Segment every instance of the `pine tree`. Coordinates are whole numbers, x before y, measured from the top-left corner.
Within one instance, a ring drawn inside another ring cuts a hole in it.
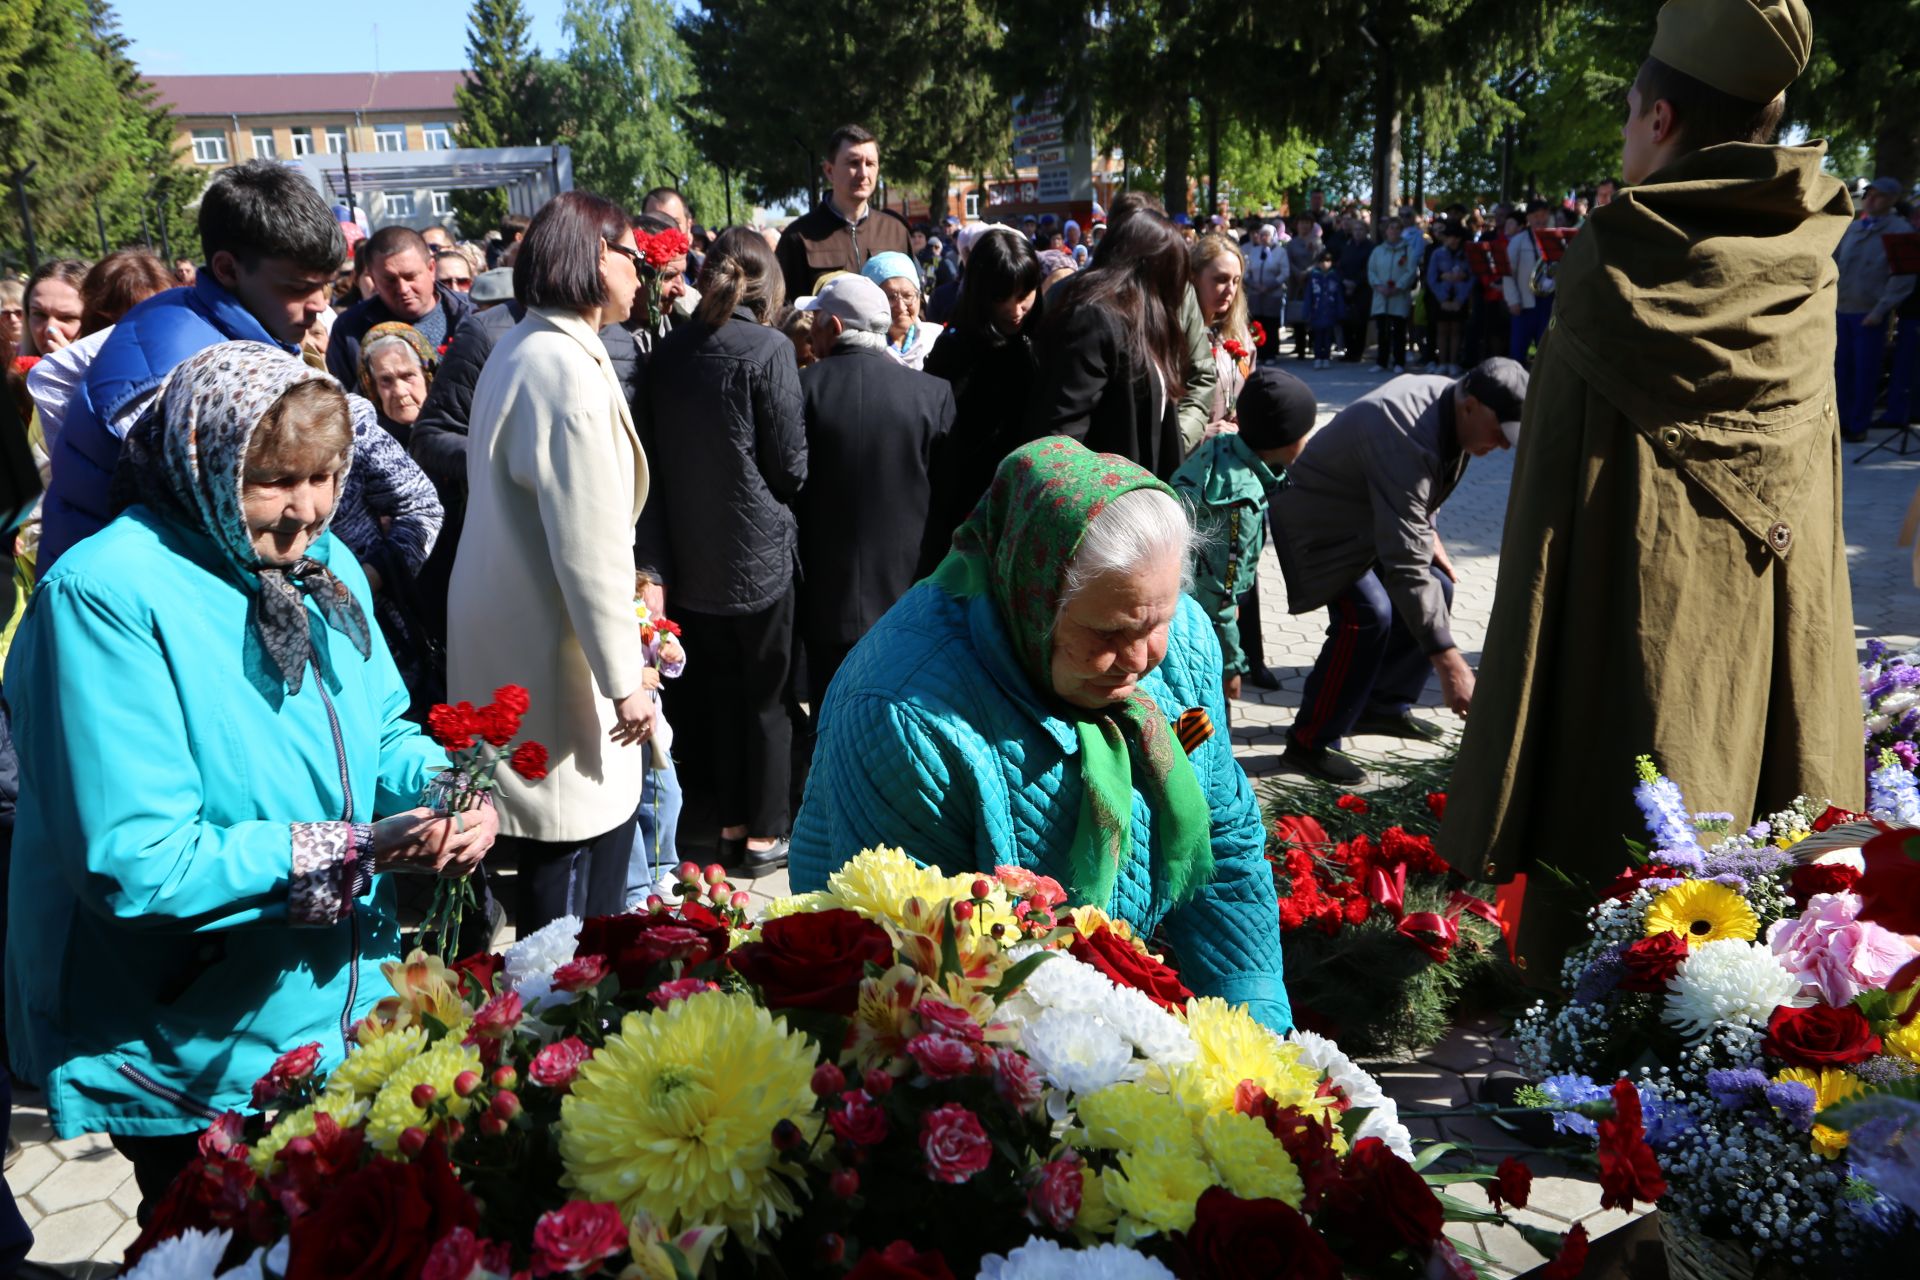
[[[461,118],[459,145],[478,148],[530,145],[541,140],[544,121],[537,90],[538,52],[529,41],[529,20],[520,0],[475,0],[468,21],[469,77],[454,94]],[[463,234],[477,237],[508,211],[505,193],[497,188],[453,192],[453,204]]]

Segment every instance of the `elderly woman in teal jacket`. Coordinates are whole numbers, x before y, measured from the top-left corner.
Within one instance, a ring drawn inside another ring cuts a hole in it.
[[[403,714],[409,699],[377,629],[368,626],[369,588],[354,558],[326,528],[351,458],[353,436],[345,398],[330,377],[263,343],[213,346],[180,365],[128,439],[115,489],[130,505],[106,528],[72,548],[38,587],[6,671],[22,775],[14,848],[6,963],[8,1034],[15,1065],[45,1092],[60,1136],[104,1130],[130,1159],[148,1206],[193,1154],[195,1135],[224,1110],[248,1110],[251,1086],[283,1052],[318,1041],[322,1068],[342,1058],[350,1029],[386,989],[379,966],[398,954],[392,869],[465,874],[487,850],[496,825],[490,809],[454,818],[413,806],[448,760]]]
[[[1145,934],[1162,933],[1192,990],[1242,1004],[1276,1032],[1292,1025],[1282,969],[1275,889],[1255,800],[1225,731],[1221,652],[1205,613],[1182,589],[1191,534],[1184,511],[1167,486],[1131,462],[1052,436],[1011,453],[936,574],[903,597],[853,651],[825,700],[809,786],[792,841],[791,878],[796,891],[819,889],[843,862],[866,847],[891,846],[951,873],[1015,864],[1059,879],[1074,905],[1098,905]]]

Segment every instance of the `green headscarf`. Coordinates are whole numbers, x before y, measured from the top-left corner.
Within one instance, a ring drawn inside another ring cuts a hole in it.
[[[1137,489],[1173,490],[1137,464],[1114,455],[1094,453],[1072,438],[1053,436],[1021,446],[1000,464],[989,492],[954,536],[952,549],[933,576],[933,583],[959,599],[989,594],[1010,635],[1018,659],[1042,700],[1058,708],[1051,680],[1052,640],[1069,566],[1092,520],[1114,499]],[[1069,853],[1071,900],[1104,908],[1109,904],[1120,869],[1132,855],[1133,743],[1145,768],[1144,788],[1155,813],[1163,857],[1161,880],[1172,903],[1184,902],[1212,879],[1211,813],[1192,766],[1158,704],[1138,691],[1125,701],[1099,711],[1070,710],[1080,741],[1084,787],[1080,818]]]

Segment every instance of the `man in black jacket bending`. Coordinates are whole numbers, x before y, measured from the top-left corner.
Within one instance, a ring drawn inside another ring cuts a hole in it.
[[[800,616],[813,704],[818,707],[835,672],[858,640],[913,584],[930,505],[929,458],[955,422],[955,406],[949,382],[900,365],[886,349],[891,313],[885,292],[862,276],[842,276],[830,282],[818,297],[797,304],[815,314],[811,334],[817,362],[801,372],[808,454],[808,482],[795,502],[803,581]]]

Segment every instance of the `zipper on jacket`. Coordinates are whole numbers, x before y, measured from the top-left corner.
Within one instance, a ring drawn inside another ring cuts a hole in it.
[[[313,661],[315,686],[326,710],[334,742],[344,797],[344,811],[342,821],[351,824],[354,818],[354,806],[349,769],[341,726],[335,705],[327,689],[318,662]],[[357,998],[358,964],[360,946],[356,902],[349,896],[347,900],[347,921],[349,926],[348,991],[340,1019],[343,1052],[350,1053],[352,1048],[352,1010]]]
[[[126,1062],[122,1061],[116,1065],[117,1072],[142,1090],[160,1098],[184,1110],[210,1121],[218,1120],[221,1113],[205,1104],[188,1097],[179,1091],[154,1080]]]

